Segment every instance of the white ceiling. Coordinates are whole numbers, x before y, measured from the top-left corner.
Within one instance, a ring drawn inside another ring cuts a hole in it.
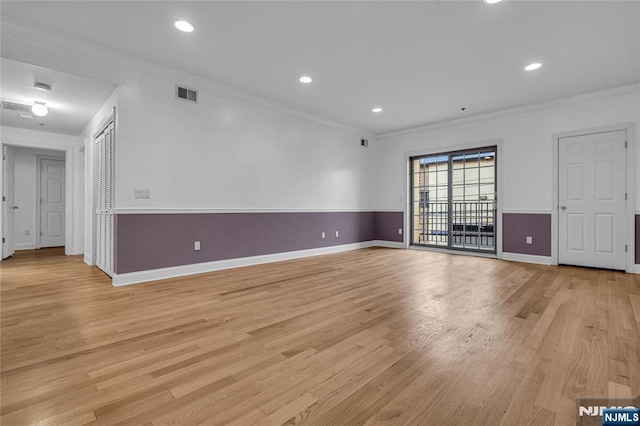
[[[0,93],[3,100],[24,104],[33,105],[35,101],[44,102],[49,108],[49,112],[45,117],[40,117],[30,114],[33,118],[22,118],[19,112],[2,109],[0,117],[0,125],[46,131],[71,135],[78,135],[99,109],[113,91],[115,87],[110,84],[11,60],[3,57],[1,63]],[[34,88],[35,81],[52,85],[52,92],[43,92]],[[39,125],[44,122],[44,126]]]
[[[271,2],[221,1],[97,1],[65,2],[2,1],[2,17],[134,55],[238,88],[315,115],[379,133],[557,99],[640,81],[640,1],[509,1],[487,6],[482,0],[468,1]],[[179,33],[172,25],[176,19],[189,19],[197,28],[192,34]],[[539,71],[525,72],[522,67],[535,60],[545,64]],[[311,85],[301,85],[297,80],[303,73],[315,78]],[[370,111],[375,105],[385,108],[379,115]]]

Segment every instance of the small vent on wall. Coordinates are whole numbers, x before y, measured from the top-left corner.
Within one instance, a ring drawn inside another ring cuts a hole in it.
[[[176,85],[176,97],[179,99],[190,102],[195,103],[199,102],[198,101],[198,92],[195,90],[188,88],[182,86]]]
[[[18,112],[23,113],[30,113],[31,111],[31,105],[17,103],[3,100],[2,103],[2,108],[5,110],[9,110]]]

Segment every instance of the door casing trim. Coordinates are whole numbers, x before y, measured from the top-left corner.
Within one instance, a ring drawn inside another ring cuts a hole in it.
[[[630,273],[636,273],[635,256],[635,233],[631,232],[635,227],[636,186],[635,179],[635,156],[636,148],[634,123],[625,123],[623,124],[585,129],[552,134],[552,207],[551,212],[552,220],[551,239],[552,243],[551,250],[551,265],[558,265],[559,259],[559,140],[563,138],[618,131],[625,131],[627,146],[625,169],[625,181],[627,196],[625,211],[626,238],[627,250],[625,258],[625,272]]]
[[[402,162],[401,166],[403,171],[403,197],[400,197],[399,202],[403,205],[404,227],[403,245],[406,250],[411,247],[411,239],[409,234],[411,231],[411,217],[410,219],[411,208],[410,204],[411,200],[410,193],[411,188],[410,177],[410,162],[413,157],[451,151],[459,151],[481,147],[495,147],[498,159],[496,163],[496,183],[497,199],[496,206],[495,253],[490,253],[501,260],[503,254],[502,245],[503,183],[502,185],[503,167],[504,161],[499,160],[503,155],[503,139],[499,138],[497,139],[489,139],[466,143],[441,146],[426,147],[420,149],[404,151],[402,157],[398,159]],[[448,250],[449,253],[456,254],[464,253],[464,251],[456,250]]]

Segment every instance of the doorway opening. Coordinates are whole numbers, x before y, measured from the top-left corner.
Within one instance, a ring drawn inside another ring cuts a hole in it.
[[[496,146],[460,151],[419,156],[410,158],[411,188],[411,245],[490,253],[496,253],[496,202],[497,198],[496,175],[496,161],[497,151]]]
[[[9,258],[17,250],[31,250],[49,247],[64,247],[66,243],[66,170],[65,151],[52,150],[3,145],[3,196],[2,259]]]

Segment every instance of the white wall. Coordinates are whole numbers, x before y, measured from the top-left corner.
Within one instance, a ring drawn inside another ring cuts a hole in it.
[[[246,92],[154,63],[106,49],[98,49],[91,44],[15,25],[5,25],[13,47],[11,54],[14,59],[109,82],[118,86],[116,132],[116,205],[118,209],[163,208],[341,210],[370,209],[372,205],[372,185],[369,177],[373,163],[374,137],[365,132],[308,115],[304,112],[263,99]],[[200,90],[200,103],[192,106],[175,99],[175,82]],[[134,200],[135,188],[151,190],[151,200]],[[361,135],[369,139],[369,149],[361,148],[359,142]],[[90,167],[92,155],[85,146],[85,163]],[[87,177],[94,174],[87,169]]]
[[[14,241],[16,250],[33,249],[37,247],[37,232],[39,219],[37,216],[37,202],[38,156],[50,158],[59,158],[64,160],[65,156],[65,151],[40,150],[25,148],[12,147],[15,163],[15,205],[19,207],[15,212],[14,227]]]
[[[367,172],[374,158],[372,146],[365,148],[360,146],[360,133],[324,124],[264,106],[218,97],[199,86],[199,104],[191,104],[176,99],[174,81],[141,75],[120,88],[118,127],[116,137],[116,208],[121,209],[154,208],[188,208],[332,210],[366,210],[372,207],[370,179]],[[134,199],[135,188],[150,190],[151,200]]]
[[[628,142],[637,144],[639,99],[638,90],[636,86],[632,88],[576,98],[569,101],[558,102],[538,107],[521,109],[516,111],[493,114],[457,124],[433,126],[378,138],[376,154],[376,208],[382,210],[404,210],[406,202],[406,156],[410,153],[414,154],[444,151],[450,147],[467,146],[481,146],[500,140],[499,161],[502,166],[503,174],[497,185],[501,186],[503,211],[535,211],[550,212],[552,208],[552,156],[553,134],[635,122],[634,140]],[[636,193],[640,192],[640,183],[636,183]],[[636,156],[640,155],[640,149],[636,149]],[[636,164],[640,165],[640,158],[636,158]],[[640,202],[640,195],[635,198]]]
[[[230,100],[218,95],[205,84],[184,84],[200,89],[198,105],[175,99],[175,81],[159,76],[131,72],[126,83],[118,87],[82,133],[86,174],[84,243],[86,263],[93,264],[93,177],[94,137],[100,131],[115,107],[116,139],[116,210],[122,212],[144,209],[159,210],[183,209],[282,210],[370,210],[372,206],[372,189],[370,173],[374,158],[373,147],[375,141],[368,135],[343,127],[324,124],[317,121],[243,100]],[[151,199],[143,200],[133,198],[135,189],[150,189]],[[369,148],[360,147],[360,136],[369,137]]]
[[[81,151],[82,147],[80,138],[73,136],[2,126],[0,130],[0,141],[2,145],[50,150],[61,150],[65,152],[66,171],[65,186],[66,207],[65,214],[65,252],[68,255],[83,253],[83,196],[82,191],[84,175],[82,156]],[[0,165],[0,179],[2,179],[2,171]],[[0,230],[2,219],[0,211]]]
[[[330,210],[405,210],[406,154],[448,150],[452,146],[476,146],[500,141],[499,162],[505,166],[500,181],[502,208],[506,211],[530,210],[551,211],[551,185],[552,137],[554,133],[633,122],[640,122],[638,92],[615,95],[588,96],[538,107],[488,115],[463,122],[427,127],[377,139],[357,130],[305,117],[304,113],[289,110],[231,88],[117,52],[96,50],[95,46],[76,41],[39,34],[15,27],[12,41],[20,60],[111,82],[119,87],[81,135],[84,153],[72,148],[72,156],[83,156],[86,167],[85,204],[85,243],[90,247],[93,215],[93,136],[112,109],[116,105],[116,206],[119,211],[147,209]],[[175,82],[200,89],[200,103],[193,105],[175,100]],[[135,188],[150,189],[151,200],[135,200]],[[368,137],[370,143],[368,150],[359,146],[360,136]],[[82,157],[76,157],[74,167],[82,163]],[[86,248],[89,263],[91,247]]]

